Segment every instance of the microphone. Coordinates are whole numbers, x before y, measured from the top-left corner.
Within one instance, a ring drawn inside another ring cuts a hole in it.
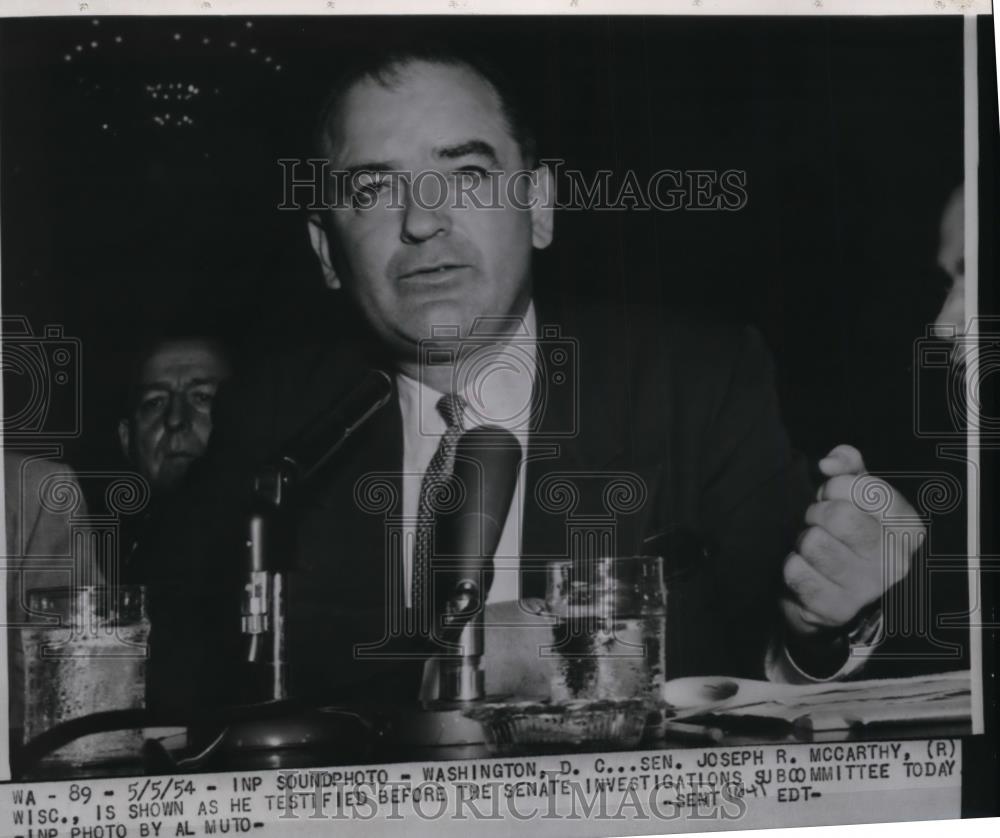
[[[336,401],[315,417],[301,430],[285,448],[280,458],[281,462],[295,472],[297,483],[308,479],[326,463],[341,447],[348,438],[391,399],[392,391],[392,381],[388,374],[381,370],[370,370],[345,397]]]
[[[480,613],[494,575],[493,561],[511,504],[523,451],[518,441],[508,430],[486,426],[467,431],[456,444],[452,489],[459,495],[456,507],[438,515],[435,524],[434,557],[432,565],[435,619],[432,625],[432,635],[440,642],[454,644],[471,618]],[[464,655],[477,654],[475,650],[466,649]]]

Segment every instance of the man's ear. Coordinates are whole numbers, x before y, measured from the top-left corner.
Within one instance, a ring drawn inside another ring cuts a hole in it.
[[[535,169],[536,177],[532,179],[530,209],[532,220],[532,246],[540,250],[545,248],[552,242],[554,231],[555,183],[551,169],[543,163]]]
[[[330,290],[340,290],[342,286],[340,279],[333,267],[330,252],[328,237],[320,215],[314,213],[309,216],[308,225],[310,240],[312,248],[320,263],[325,283]]]
[[[130,426],[128,420],[124,419],[120,419],[118,425],[118,435],[122,453],[126,459],[130,459]]]

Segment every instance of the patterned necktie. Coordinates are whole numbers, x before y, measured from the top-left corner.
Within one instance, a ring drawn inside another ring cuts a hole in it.
[[[431,606],[429,593],[431,582],[429,573],[436,511],[438,498],[447,493],[447,482],[453,473],[456,445],[463,432],[462,416],[466,403],[460,396],[445,395],[437,402],[437,410],[444,419],[447,427],[423,477],[419,496],[413,562],[411,601],[419,632],[425,636],[430,630],[431,620]]]

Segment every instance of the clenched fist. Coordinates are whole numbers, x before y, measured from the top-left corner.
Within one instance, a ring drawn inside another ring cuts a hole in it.
[[[849,445],[839,445],[819,462],[819,469],[827,479],[817,492],[817,501],[806,510],[805,524],[794,549],[785,560],[783,571],[785,590],[781,605],[788,629],[801,638],[807,638],[849,625],[861,609],[878,600],[884,592],[908,574],[913,553],[926,538],[926,530],[910,503],[888,484],[866,473],[861,453]],[[862,499],[883,498],[876,513],[866,511]]]

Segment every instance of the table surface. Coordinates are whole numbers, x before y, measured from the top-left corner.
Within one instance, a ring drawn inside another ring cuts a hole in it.
[[[568,748],[564,746],[532,746],[515,749],[496,749],[465,730],[461,742],[401,742],[389,736],[363,753],[354,748],[332,751],[328,748],[319,750],[290,749],[231,755],[199,767],[197,771],[261,770],[283,768],[378,764],[551,755],[580,753],[645,751],[738,746],[892,740],[917,740],[966,737],[972,734],[971,722],[953,723],[918,722],[903,724],[883,724],[839,730],[808,731],[774,723],[759,724],[759,720],[742,724],[743,729],[727,729],[718,741],[700,740],[689,736],[679,737],[646,735],[637,747],[609,747],[605,744]],[[56,761],[48,761],[23,779],[49,780],[143,775],[148,769],[138,758],[133,761],[121,761],[89,766],[72,766]],[[197,773],[188,768],[184,773]],[[166,773],[161,770],[148,773]]]

